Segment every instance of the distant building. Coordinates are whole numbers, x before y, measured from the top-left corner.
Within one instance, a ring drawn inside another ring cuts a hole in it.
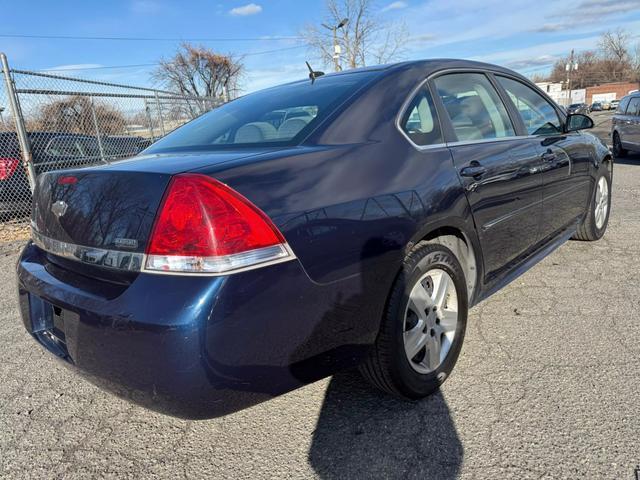
[[[568,90],[563,90],[564,83],[560,82],[540,82],[535,84],[546,93],[553,100],[560,105],[567,106],[574,103],[585,103],[586,92],[585,89],[571,89],[571,97],[570,99]]]
[[[620,99],[631,92],[638,91],[639,83],[621,82],[614,83],[609,83],[586,88],[586,103],[601,102],[609,102],[612,100]]]

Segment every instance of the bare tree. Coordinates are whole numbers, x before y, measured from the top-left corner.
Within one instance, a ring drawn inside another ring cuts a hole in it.
[[[364,66],[371,63],[386,63],[401,56],[409,36],[405,25],[401,23],[384,22],[374,11],[374,0],[327,0],[324,21],[319,25],[307,25],[301,33],[311,50],[326,67],[334,64],[334,34],[332,27],[339,25],[346,18],[348,22],[336,30],[335,41],[340,48],[348,68],[354,68]]]
[[[630,43],[631,37],[629,33],[621,29],[605,32],[600,38],[597,51],[585,51],[576,55],[574,60],[578,65],[578,69],[571,72],[573,88],[584,88],[595,85],[609,82],[640,81],[640,45],[634,50]],[[557,60],[549,76],[549,80],[557,82],[565,81],[567,77],[566,66],[569,62],[569,56]]]
[[[607,31],[600,37],[599,46],[605,57],[622,64],[630,62],[629,48],[630,34],[621,28],[619,28],[613,31]]]
[[[91,135],[96,135],[94,119],[92,109],[95,113],[95,118],[101,134],[113,134],[122,132],[126,122],[122,113],[116,109],[104,103],[94,102],[86,96],[74,95],[61,99],[55,99],[40,107],[38,113],[34,128],[49,131],[56,131],[77,133]]]
[[[239,82],[244,70],[242,60],[230,54],[224,55],[202,46],[195,46],[184,42],[174,56],[168,60],[162,60],[159,66],[153,74],[153,78],[161,84],[172,90],[185,95],[201,96],[223,98],[236,95],[239,89]]]

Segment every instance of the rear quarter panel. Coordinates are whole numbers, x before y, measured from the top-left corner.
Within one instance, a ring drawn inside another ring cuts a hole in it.
[[[371,330],[376,332],[387,296],[409,246],[438,226],[456,225],[475,241],[475,233],[466,198],[453,164],[450,152],[444,147],[419,152],[397,129],[394,121],[405,99],[424,76],[414,70],[382,79],[364,94],[347,110],[339,113],[326,128],[314,133],[314,146],[302,146],[259,159],[249,159],[199,170],[211,174],[238,191],[263,210],[281,230],[310,279],[316,284],[327,285],[339,282],[358,282],[359,288],[334,301],[353,324],[361,320],[371,322]]]

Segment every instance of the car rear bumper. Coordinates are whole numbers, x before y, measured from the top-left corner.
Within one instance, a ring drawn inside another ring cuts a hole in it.
[[[51,262],[46,253],[30,243],[25,247],[17,267],[20,307],[25,328],[42,346],[97,385],[143,406],[171,415],[186,418],[211,418],[239,410],[328,375],[341,368],[358,363],[375,337],[377,321],[364,321],[358,310],[346,308],[363,295],[360,279],[354,278],[322,287],[310,281],[297,260],[225,277],[205,277],[140,274],[127,285],[113,284],[66,270]]]

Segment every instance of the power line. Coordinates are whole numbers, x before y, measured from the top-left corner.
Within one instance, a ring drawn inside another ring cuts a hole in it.
[[[272,41],[299,40],[303,37],[297,36],[274,36],[252,37],[245,37],[225,38],[221,37],[215,38],[195,38],[173,37],[129,37],[107,36],[81,36],[57,35],[22,34],[0,34],[0,38],[18,38],[39,39],[62,40],[91,40],[114,41],[169,41],[174,42],[181,41],[204,42],[231,42],[254,41]]]
[[[41,69],[37,71],[52,72],[77,71],[94,70],[114,69],[137,68],[153,66],[157,66],[161,62],[152,62],[150,63],[133,64],[123,65],[101,66],[74,68],[61,68],[57,69],[53,68],[47,69]],[[308,47],[304,44],[295,46],[269,50],[239,54],[240,57],[244,57],[274,53]]]

